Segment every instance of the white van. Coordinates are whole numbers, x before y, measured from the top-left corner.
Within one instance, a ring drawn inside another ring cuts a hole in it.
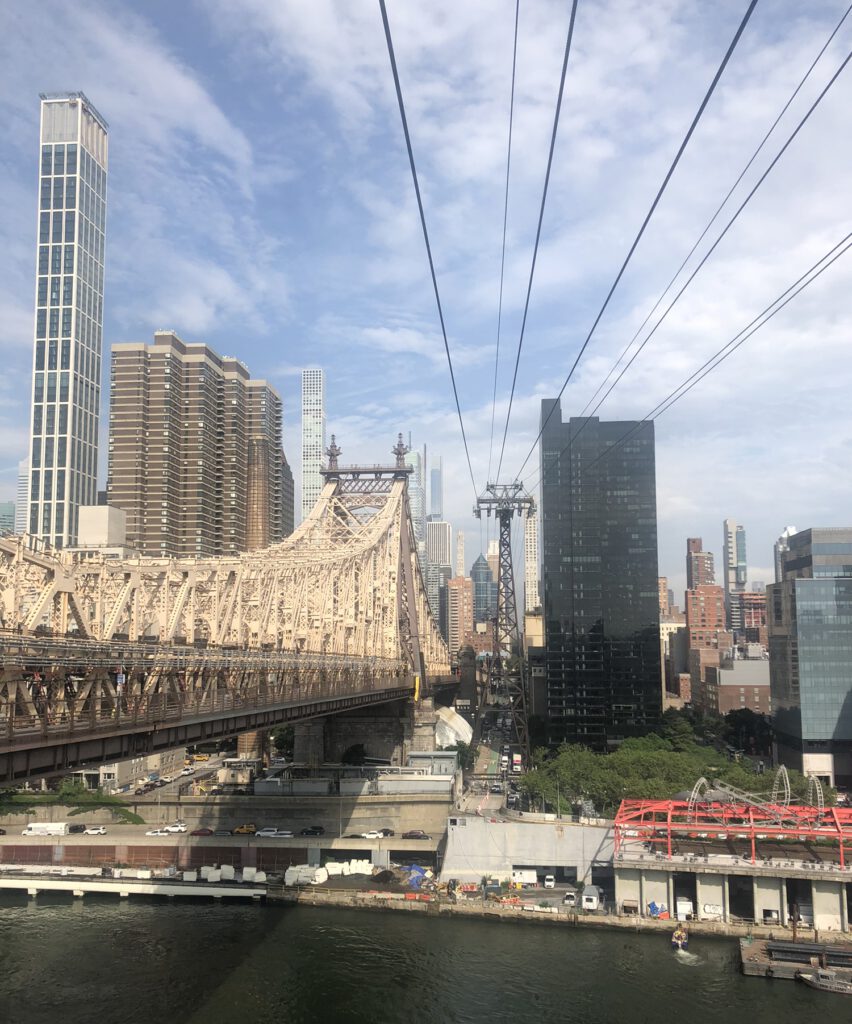
[[[556,884],[555,875],[549,874],[544,876],[544,889],[554,889]]]
[[[68,823],[31,822],[27,824],[26,829],[22,832],[22,836],[63,836],[68,834]]]

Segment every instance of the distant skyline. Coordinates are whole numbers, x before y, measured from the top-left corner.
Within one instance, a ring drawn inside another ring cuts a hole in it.
[[[26,456],[33,335],[33,240],[38,208],[38,93],[83,90],[110,124],[110,180],[105,283],[99,488],[105,486],[107,353],[113,343],[145,340],[164,327],[244,361],[283,394],[285,449],[300,479],[300,372],[311,366],[326,370],[328,427],[344,451],[340,462],[384,462],[399,430],[443,456],[444,518],[465,533],[468,567],[495,533],[470,515],[474,499],[459,433],[377,4],[188,0],[183,4],[44,0],[0,8],[0,150],[5,198],[0,266],[0,500],[15,498],[18,461]],[[745,9],[744,0],[702,5],[680,0],[587,0],[579,9],[502,478],[513,478],[536,435],[540,399],[555,397]],[[685,537],[701,535],[721,566],[721,521],[733,517],[748,530],[749,580],[773,580],[773,543],[786,526],[850,526],[852,426],[846,406],[852,378],[848,255],[655,425],[660,572],[683,591]],[[488,471],[514,4],[387,2],[477,487],[483,489]],[[843,216],[852,206],[848,120],[852,75],[848,67],[659,331],[599,411],[604,420],[640,418],[849,230]],[[844,2],[782,0],[758,7],[562,402],[566,416],[579,414],[649,310],[846,8]],[[502,437],[569,12],[555,0],[531,0],[521,8],[505,289],[494,435]],[[734,198],[741,200],[850,49],[852,23],[847,20]],[[523,478],[538,477],[534,455]]]

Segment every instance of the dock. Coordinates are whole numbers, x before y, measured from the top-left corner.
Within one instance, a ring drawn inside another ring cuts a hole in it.
[[[146,875],[150,877],[105,877],[88,869],[56,869],[52,871],[37,871],[5,872],[0,875],[0,890],[23,891],[32,899],[45,892],[66,892],[77,898],[92,894],[117,896],[121,899],[137,896],[234,898],[256,901],[267,896],[267,884],[236,881],[188,881],[176,876],[154,877],[152,872],[134,872],[135,875]]]
[[[852,950],[849,946],[807,941],[798,942],[767,939],[753,939],[745,938],[740,940],[740,951],[742,971],[747,976],[794,980],[800,971],[811,971],[817,967],[828,967],[835,971],[840,979],[852,982]]]

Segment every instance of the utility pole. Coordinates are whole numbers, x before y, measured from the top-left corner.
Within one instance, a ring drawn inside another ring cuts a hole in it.
[[[531,515],[535,510],[534,498],[525,492],[520,482],[505,485],[488,483],[484,494],[477,499],[474,515],[480,519],[484,511],[489,518],[493,513],[499,525],[498,600],[489,684],[497,692],[509,697],[514,728],[525,768],[530,766],[530,752],[527,710],[527,678],[518,619],[511,545],[511,527],[514,516]],[[484,706],[485,701],[477,701],[479,706]]]

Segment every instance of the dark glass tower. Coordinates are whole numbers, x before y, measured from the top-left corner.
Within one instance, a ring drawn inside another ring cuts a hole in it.
[[[546,643],[547,726],[549,743],[578,742],[599,749],[609,749],[628,737],[644,734],[659,724],[662,708],[659,621],[654,432],[653,422],[601,422],[596,418],[562,420],[559,400],[542,401],[542,423],[554,409],[543,431],[540,449],[543,599]],[[625,444],[615,444],[635,427]]]

